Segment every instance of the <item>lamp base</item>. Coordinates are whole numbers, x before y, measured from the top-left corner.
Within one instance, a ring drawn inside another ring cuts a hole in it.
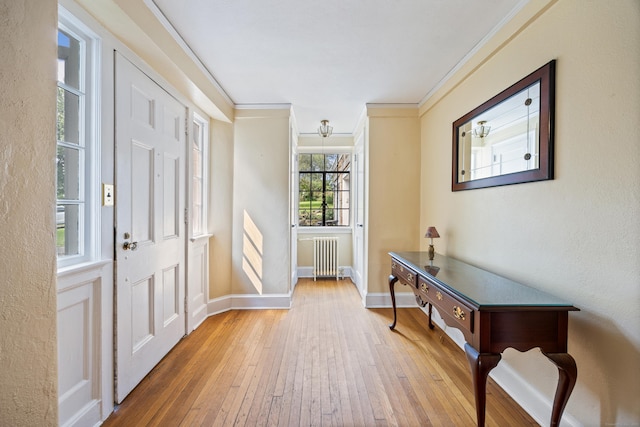
[[[433,260],[434,258],[435,253],[434,246],[431,244],[430,243],[428,250],[428,254],[429,260]]]

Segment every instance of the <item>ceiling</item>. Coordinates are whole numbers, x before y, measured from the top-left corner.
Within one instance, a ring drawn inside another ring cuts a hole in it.
[[[329,119],[335,133],[352,134],[367,104],[409,104],[418,105],[523,6],[528,0],[328,0],[312,2],[307,0],[185,0],[152,0],[155,6],[217,82],[236,107],[283,104],[291,104],[300,133],[315,133],[321,119]]]

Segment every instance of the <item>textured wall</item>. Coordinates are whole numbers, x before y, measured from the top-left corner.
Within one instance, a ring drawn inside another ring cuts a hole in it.
[[[35,0],[21,1],[1,0],[0,5],[0,84],[2,88],[0,99],[0,359],[0,426],[44,426],[57,424],[56,288],[55,282],[56,268],[54,231],[55,193],[55,99],[57,4],[54,0]]]
[[[640,119],[640,2],[633,0],[611,2],[597,1],[558,0],[519,33],[506,38],[506,44],[491,53],[487,61],[455,86],[422,116],[422,164],[421,211],[422,227],[436,225],[442,237],[438,243],[446,253],[569,300],[582,310],[569,316],[569,352],[575,357],[578,367],[578,382],[566,411],[585,425],[639,425],[640,369],[640,315],[638,309],[640,298],[640,153],[638,133]],[[555,142],[556,178],[551,181],[454,193],[450,192],[451,162],[451,123],[498,92],[554,58],[557,62],[557,101]],[[536,349],[522,355],[510,350],[505,353],[505,362],[550,401],[555,389],[557,371]]]

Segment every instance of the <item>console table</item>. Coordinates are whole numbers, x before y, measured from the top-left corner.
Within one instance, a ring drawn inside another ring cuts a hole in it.
[[[576,382],[577,372],[575,361],[567,352],[568,312],[579,310],[572,305],[548,294],[446,256],[436,254],[434,260],[430,261],[427,252],[391,252],[391,274],[388,279],[393,308],[393,322],[389,327],[393,330],[397,323],[394,284],[398,282],[410,286],[419,305],[423,307],[428,306],[429,328],[433,329],[431,314],[434,306],[447,325],[461,330],[466,340],[465,351],[471,370],[474,389],[478,426],[485,426],[486,382],[488,374],[499,362],[503,351],[510,347],[523,352],[539,346],[544,355],[557,366],[559,373],[558,385],[554,399],[550,426],[558,426],[565,406]]]

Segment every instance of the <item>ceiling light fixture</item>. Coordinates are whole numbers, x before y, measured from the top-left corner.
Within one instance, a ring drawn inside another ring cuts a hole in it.
[[[324,119],[326,120],[321,120],[321,125],[318,129],[318,135],[324,138],[331,136],[333,129],[333,127],[328,125],[329,121],[329,120]]]
[[[487,122],[483,120],[484,121],[479,121],[477,126],[473,129],[473,136],[477,137],[482,138],[486,137],[489,133],[491,128],[491,126],[486,124]]]

